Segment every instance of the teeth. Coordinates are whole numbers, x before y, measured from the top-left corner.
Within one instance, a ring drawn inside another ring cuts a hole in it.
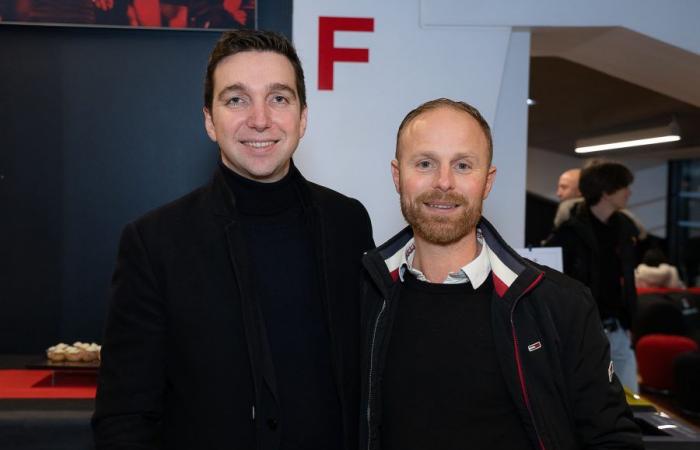
[[[428,205],[432,208],[443,209],[451,209],[455,207],[455,205],[442,205],[434,204],[430,204]]]
[[[256,148],[262,148],[267,147],[272,145],[276,142],[274,141],[245,141],[244,144],[251,147]]]

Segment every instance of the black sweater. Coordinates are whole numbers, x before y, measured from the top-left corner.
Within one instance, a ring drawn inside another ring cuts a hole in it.
[[[271,352],[281,404],[281,449],[339,449],[341,444],[341,417],[337,391],[333,381],[330,353],[330,341],[319,289],[319,280],[308,220],[303,214],[299,187],[300,175],[293,166],[284,178],[274,183],[260,183],[242,177],[222,166],[228,184],[235,196],[250,260],[254,293],[260,307]],[[277,427],[277,421],[272,419],[270,426]]]
[[[382,450],[439,448],[445,450],[471,448],[527,449],[531,447],[500,370],[492,334],[490,302],[493,290],[493,283],[490,276],[476,291],[470,283],[458,284],[436,284],[419,281],[407,270],[402,285],[382,382],[384,417],[382,431]]]

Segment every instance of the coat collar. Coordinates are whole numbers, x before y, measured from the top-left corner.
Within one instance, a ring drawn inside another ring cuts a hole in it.
[[[499,297],[519,296],[535,287],[542,279],[544,272],[529,261],[517,254],[503,239],[496,230],[483,216],[476,227],[481,231],[486,244],[487,254],[492,271],[495,291]],[[365,264],[375,281],[382,290],[388,291],[391,285],[397,281],[399,268],[403,258],[402,252],[405,246],[413,236],[413,231],[409,225],[388,241],[369,254],[378,255],[383,264],[372,263],[366,260]],[[383,274],[373,272],[372,267],[379,269]]]

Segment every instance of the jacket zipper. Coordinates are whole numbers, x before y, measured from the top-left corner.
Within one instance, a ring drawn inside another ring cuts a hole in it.
[[[382,306],[377,316],[374,326],[370,350],[369,372],[368,391],[367,418],[367,430],[368,434],[367,441],[367,450],[370,450],[371,440],[371,426],[370,422],[372,398],[372,381],[374,365],[374,351],[377,331],[379,323],[386,307],[386,300],[383,300]]]
[[[526,292],[523,292],[514,302],[510,312],[510,320],[514,346],[514,351],[518,375],[525,404],[535,429],[535,433],[541,450],[546,450],[538,429],[534,416],[527,391],[520,358],[519,347],[519,343],[516,332],[514,321],[514,312],[518,302],[523,297]]]

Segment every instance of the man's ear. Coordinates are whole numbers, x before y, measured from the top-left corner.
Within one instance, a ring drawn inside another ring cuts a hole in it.
[[[493,186],[493,184],[495,180],[497,170],[496,166],[491,165],[488,169],[487,175],[486,178],[486,184],[483,197],[484,201],[487,198]]]
[[[396,192],[400,194],[400,177],[399,162],[395,159],[391,161],[391,169],[393,181],[395,186]]]
[[[203,106],[204,121],[205,129],[209,137],[212,141],[217,142],[216,132],[214,127],[212,115],[208,108]]]
[[[308,108],[306,107],[305,106],[301,113],[299,136],[301,138],[304,136],[307,125],[307,122]]]

